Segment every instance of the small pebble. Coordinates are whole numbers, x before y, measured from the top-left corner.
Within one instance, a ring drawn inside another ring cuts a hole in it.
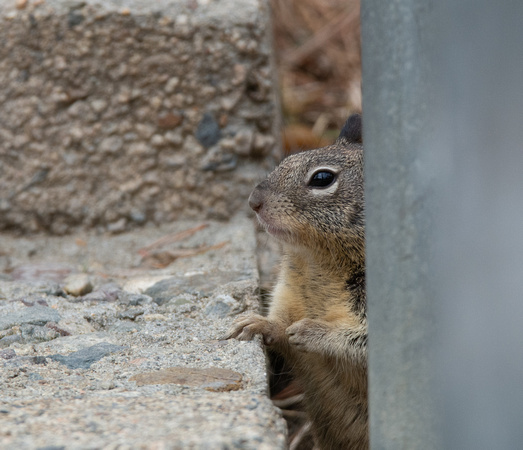
[[[24,9],[27,5],[27,0],[16,0],[15,5],[16,8],[19,9]]]
[[[79,296],[84,295],[92,291],[93,286],[88,275],[86,274],[76,274],[68,276],[65,280],[64,291],[73,296]]]
[[[120,319],[134,320],[139,316],[144,314],[144,309],[134,308],[119,313],[117,317]]]

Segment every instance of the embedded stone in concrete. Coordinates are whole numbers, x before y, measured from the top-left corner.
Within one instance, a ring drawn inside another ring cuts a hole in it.
[[[125,347],[115,345],[109,343],[103,342],[87,348],[86,348],[65,356],[59,354],[51,355],[48,357],[65,365],[70,369],[89,369],[93,363],[110,354],[119,351],[124,350]]]
[[[242,377],[240,373],[226,369],[212,368],[198,369],[200,368],[171,367],[159,371],[142,373],[133,376],[129,379],[136,382],[138,386],[157,384],[174,384],[197,387],[214,392],[223,392],[237,390],[241,389],[241,385]]]
[[[56,322],[60,320],[60,315],[56,310],[44,306],[36,305],[32,307],[25,308],[15,312],[5,314],[2,318],[0,315],[0,330],[5,330],[15,325],[19,325],[19,326],[28,324],[37,325],[44,325],[49,322]]]
[[[210,316],[214,316],[223,318],[235,312],[238,313],[238,303],[232,296],[228,295],[218,295],[209,302],[204,310],[206,314]]]
[[[266,0],[223,0],[217,1],[145,0],[28,1],[19,9],[13,1],[0,1],[0,146],[0,229],[15,229],[19,232],[43,231],[55,234],[69,233],[76,228],[95,228],[117,234],[148,222],[165,223],[182,218],[202,218],[227,219],[244,207],[252,186],[262,179],[279,153],[277,144],[278,113],[272,64],[268,7]]]

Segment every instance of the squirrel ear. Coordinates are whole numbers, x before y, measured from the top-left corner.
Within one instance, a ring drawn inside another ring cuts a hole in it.
[[[338,140],[344,139],[351,143],[362,143],[362,116],[359,114],[353,114],[348,118],[339,135]]]

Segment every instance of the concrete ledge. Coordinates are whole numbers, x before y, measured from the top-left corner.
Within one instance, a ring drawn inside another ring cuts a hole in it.
[[[121,232],[149,222],[160,224],[183,218],[203,217],[224,220],[243,207],[252,187],[272,165],[278,152],[276,131],[278,113],[271,61],[271,48],[268,10],[265,0],[229,0],[188,2],[184,0],[122,0],[86,1],[50,0],[39,2],[29,0],[25,9],[16,9],[14,1],[0,3],[0,213],[0,229],[14,229],[21,233],[43,231],[55,234],[65,234],[79,228],[95,228],[100,231]]]
[[[13,239],[1,234],[0,281],[0,413],[0,447],[27,449],[64,446],[69,449],[100,448],[156,448],[160,449],[201,448],[286,449],[286,428],[280,413],[269,400],[264,352],[260,343],[219,340],[236,314],[258,307],[258,279],[255,257],[255,238],[251,221],[237,216],[229,224],[182,222],[156,229],[147,227],[139,232],[106,237],[88,233],[64,237],[37,237]],[[165,264],[169,255],[184,255],[159,270],[150,266]]]

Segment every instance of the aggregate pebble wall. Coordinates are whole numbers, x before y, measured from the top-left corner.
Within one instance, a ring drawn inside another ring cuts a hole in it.
[[[279,118],[271,59],[270,25],[266,2],[262,0],[137,1],[113,0],[96,1],[34,0],[15,7],[16,2],[0,2],[0,229],[65,234],[79,228],[94,228],[100,231],[120,232],[148,222],[161,223],[190,218],[226,219],[244,207],[251,189],[271,168],[279,154],[276,131]]]

